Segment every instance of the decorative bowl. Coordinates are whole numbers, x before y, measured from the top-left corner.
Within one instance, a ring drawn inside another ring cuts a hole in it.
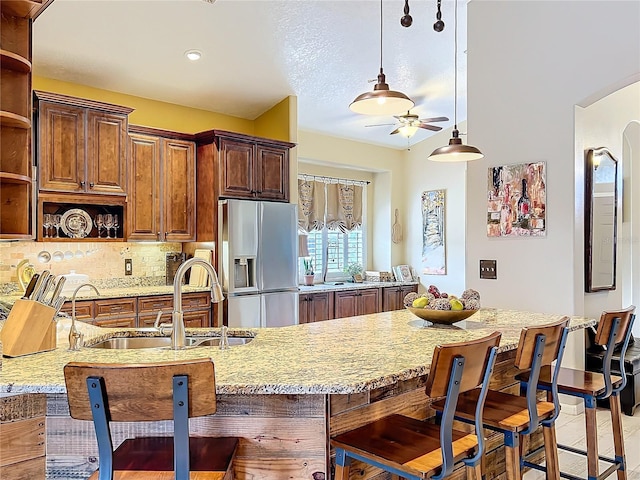
[[[437,310],[421,308],[406,307],[409,311],[421,319],[429,321],[435,324],[442,324],[449,325],[465,319],[471,316],[479,310]]]

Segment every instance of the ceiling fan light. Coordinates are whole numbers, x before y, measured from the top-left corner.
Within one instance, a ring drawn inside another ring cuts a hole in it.
[[[417,132],[419,127],[418,127],[414,125],[404,125],[398,129],[399,133],[403,136],[407,138],[410,138]]]

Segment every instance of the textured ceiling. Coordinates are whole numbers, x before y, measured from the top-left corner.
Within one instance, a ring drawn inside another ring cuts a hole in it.
[[[393,123],[393,117],[372,117],[352,113],[347,106],[359,94],[373,89],[380,63],[380,3],[375,0],[264,0],[260,1],[218,0],[214,4],[196,0],[101,0],[55,0],[35,21],[33,37],[33,70],[37,75],[246,118],[252,120],[290,94],[298,96],[298,123],[300,129],[397,148],[407,148],[407,140],[399,135],[388,135],[395,127],[364,127],[369,124]],[[412,112],[424,117],[445,116],[452,120],[437,124],[445,128],[453,124],[454,114],[453,50],[454,32],[454,2],[442,0],[442,17],[447,27],[440,34],[433,31],[437,0],[409,0],[414,25],[407,29],[400,25],[404,0],[383,0],[383,65],[390,89],[403,91],[417,103]],[[458,122],[466,117],[466,1],[459,0],[458,92]],[[183,55],[188,49],[200,49],[204,54],[199,62],[190,62]],[[410,140],[412,144],[428,138],[433,132],[421,130]]]

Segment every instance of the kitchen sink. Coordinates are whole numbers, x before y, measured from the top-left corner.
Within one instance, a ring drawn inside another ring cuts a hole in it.
[[[171,346],[171,337],[118,337],[116,338],[111,338],[95,344],[86,346],[89,348],[115,349],[138,349],[167,347]],[[220,337],[186,337],[186,347],[213,346],[220,346]],[[250,342],[253,338],[251,337],[230,337],[228,339],[229,346],[243,345]]]

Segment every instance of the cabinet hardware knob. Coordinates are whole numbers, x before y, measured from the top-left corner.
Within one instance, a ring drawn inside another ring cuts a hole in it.
[[[89,184],[90,188],[92,188],[96,185],[92,182]]]
[[[81,181],[80,184],[81,187],[84,188],[86,184],[86,183],[85,181]]]

